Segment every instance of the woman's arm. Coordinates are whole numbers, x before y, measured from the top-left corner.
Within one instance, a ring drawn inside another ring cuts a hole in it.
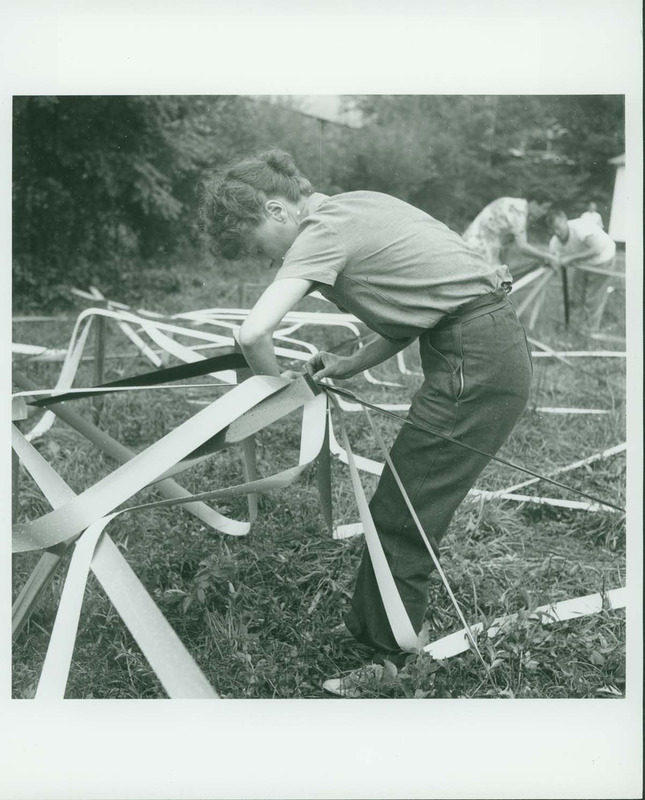
[[[254,373],[278,376],[280,371],[275,355],[272,337],[273,333],[287,312],[291,310],[295,304],[305,296],[313,284],[309,279],[285,278],[274,282],[267,288],[252,309],[240,328],[239,341],[244,355]]]
[[[567,256],[560,259],[561,266],[566,266],[575,262],[584,260],[592,257],[598,255],[599,248],[595,246],[591,246],[586,249]]]
[[[518,233],[515,237],[516,244],[521,253],[525,255],[529,255],[543,260],[555,267],[558,263],[558,256],[552,252],[542,250],[529,244],[525,233]]]
[[[415,338],[391,341],[379,336],[350,356],[344,357],[322,351],[313,356],[306,364],[306,372],[317,380],[326,377],[341,379],[347,379],[369,368],[386,360],[408,346]]]

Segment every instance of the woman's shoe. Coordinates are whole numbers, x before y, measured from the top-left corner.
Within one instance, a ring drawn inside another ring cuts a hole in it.
[[[364,697],[370,694],[374,695],[375,681],[380,683],[393,678],[392,673],[384,665],[371,663],[351,671],[345,677],[329,679],[323,683],[322,688],[326,691],[339,697],[354,699]]]

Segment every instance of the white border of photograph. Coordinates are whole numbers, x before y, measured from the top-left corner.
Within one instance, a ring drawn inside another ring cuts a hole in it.
[[[10,336],[11,192],[11,96],[18,94],[440,94],[626,94],[629,215],[627,222],[628,441],[634,443],[628,454],[628,687],[626,700],[516,701],[70,701],[40,704],[10,699],[9,546],[2,561],[1,594],[0,798],[22,799],[159,798],[628,798],[641,796],[642,562],[642,182],[641,25],[640,4],[631,0],[506,1],[470,0],[399,2],[336,0],[327,3],[202,1],[105,3],[10,0],[0,11],[2,153],[0,167],[3,327]],[[4,521],[8,519],[10,459],[7,445],[2,461]],[[3,419],[8,420],[9,391],[4,391]],[[6,345],[3,366],[9,371]]]

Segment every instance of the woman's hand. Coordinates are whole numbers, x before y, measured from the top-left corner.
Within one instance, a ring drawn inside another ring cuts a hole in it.
[[[280,373],[280,377],[285,378],[290,380],[294,380],[303,376],[303,372],[295,370],[287,370]]]
[[[353,376],[353,372],[351,368],[352,363],[350,358],[339,356],[335,354],[322,351],[313,356],[305,365],[306,372],[312,377],[317,380],[327,377],[335,379],[345,379]]]

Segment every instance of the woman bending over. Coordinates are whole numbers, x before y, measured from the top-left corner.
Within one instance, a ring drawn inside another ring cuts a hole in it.
[[[240,331],[240,345],[255,374],[280,375],[271,335],[294,305],[315,288],[341,309],[361,319],[379,337],[348,357],[322,352],[310,359],[306,370],[315,378],[347,379],[381,362],[418,340],[424,379],[412,400],[408,419],[493,455],[509,435],[527,403],[532,370],[525,334],[507,297],[512,279],[506,265],[491,265],[445,225],[419,209],[390,195],[368,191],[356,191],[329,196],[315,192],[287,153],[274,149],[236,160],[202,180],[201,222],[216,249],[228,259],[250,254],[265,256],[277,269],[274,279],[250,312]],[[391,450],[391,458],[435,551],[455,512],[489,459],[410,425],[403,425]],[[398,591],[416,633],[420,631],[425,614],[433,562],[387,465],[370,503],[371,512]],[[405,657],[393,636],[368,553],[365,547],[345,625],[354,637],[375,650],[375,658],[386,658],[400,664]],[[329,685],[344,696],[360,696],[361,682],[370,670],[360,669]]]

